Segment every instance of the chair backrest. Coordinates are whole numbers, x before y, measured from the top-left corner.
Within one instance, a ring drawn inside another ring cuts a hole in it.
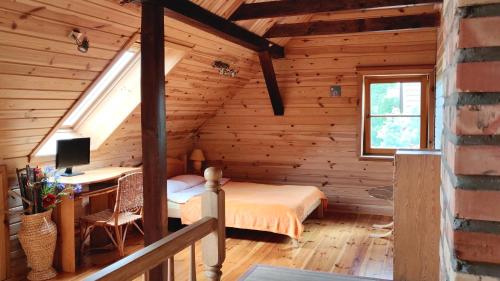
[[[116,198],[115,212],[119,213],[128,211],[135,212],[140,210],[143,206],[143,176],[142,172],[138,172],[123,176],[118,180],[117,199]]]

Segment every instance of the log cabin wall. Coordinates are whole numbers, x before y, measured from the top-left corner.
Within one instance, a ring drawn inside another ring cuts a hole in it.
[[[358,127],[360,115],[360,94],[356,71],[356,66],[376,66],[434,64],[436,60],[436,29],[425,29],[419,31],[372,33],[356,35],[293,38],[286,46],[286,58],[273,61],[285,109],[285,116],[274,116],[261,72],[256,74],[254,78],[217,112],[216,116],[208,121],[200,130],[197,145],[205,151],[210,164],[223,166],[225,176],[240,180],[248,180],[270,183],[312,185],[319,186],[327,195],[334,210],[389,214],[392,208],[387,202],[371,198],[365,191],[371,187],[391,185],[393,180],[393,162],[363,161],[358,160],[357,146],[360,133]],[[329,88],[333,85],[341,85],[342,97],[331,97]]]

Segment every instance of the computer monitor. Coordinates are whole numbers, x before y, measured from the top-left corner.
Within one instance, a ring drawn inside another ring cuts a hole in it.
[[[57,140],[56,167],[57,169],[62,168],[66,168],[65,172],[60,175],[65,176],[73,176],[82,174],[84,173],[73,173],[72,168],[78,165],[85,165],[90,163],[90,138],[74,138],[76,139]]]

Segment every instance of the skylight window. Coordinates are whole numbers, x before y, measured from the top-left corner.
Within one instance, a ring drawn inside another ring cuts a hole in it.
[[[122,55],[103,76],[95,85],[89,92],[85,97],[83,101],[79,104],[67,119],[63,122],[63,127],[73,127],[76,123],[82,116],[96,101],[102,94],[115,80],[122,72],[125,68],[137,54],[137,52],[129,50],[122,54]]]
[[[35,152],[35,156],[44,156],[55,155],[57,140],[79,137],[91,137],[91,150],[97,150],[125,119],[137,108],[141,101],[140,92],[140,82],[141,68],[139,48],[134,46],[122,54],[120,58],[109,68],[89,91],[82,101],[76,107],[70,114],[57,131],[42,143],[41,147]],[[165,75],[184,57],[184,50],[173,49],[167,48],[165,55]]]

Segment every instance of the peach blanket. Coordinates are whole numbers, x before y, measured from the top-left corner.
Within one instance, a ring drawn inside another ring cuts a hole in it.
[[[278,185],[273,185],[242,182],[234,182],[230,181],[221,188],[225,191],[226,225],[228,227],[266,231],[287,235],[295,239],[299,238],[304,228],[302,222],[314,204],[321,200],[321,207],[326,208],[327,204],[327,200],[325,194],[316,187],[312,186]],[[195,222],[201,218],[201,196],[197,196],[192,198],[180,207],[182,224],[190,224]]]

